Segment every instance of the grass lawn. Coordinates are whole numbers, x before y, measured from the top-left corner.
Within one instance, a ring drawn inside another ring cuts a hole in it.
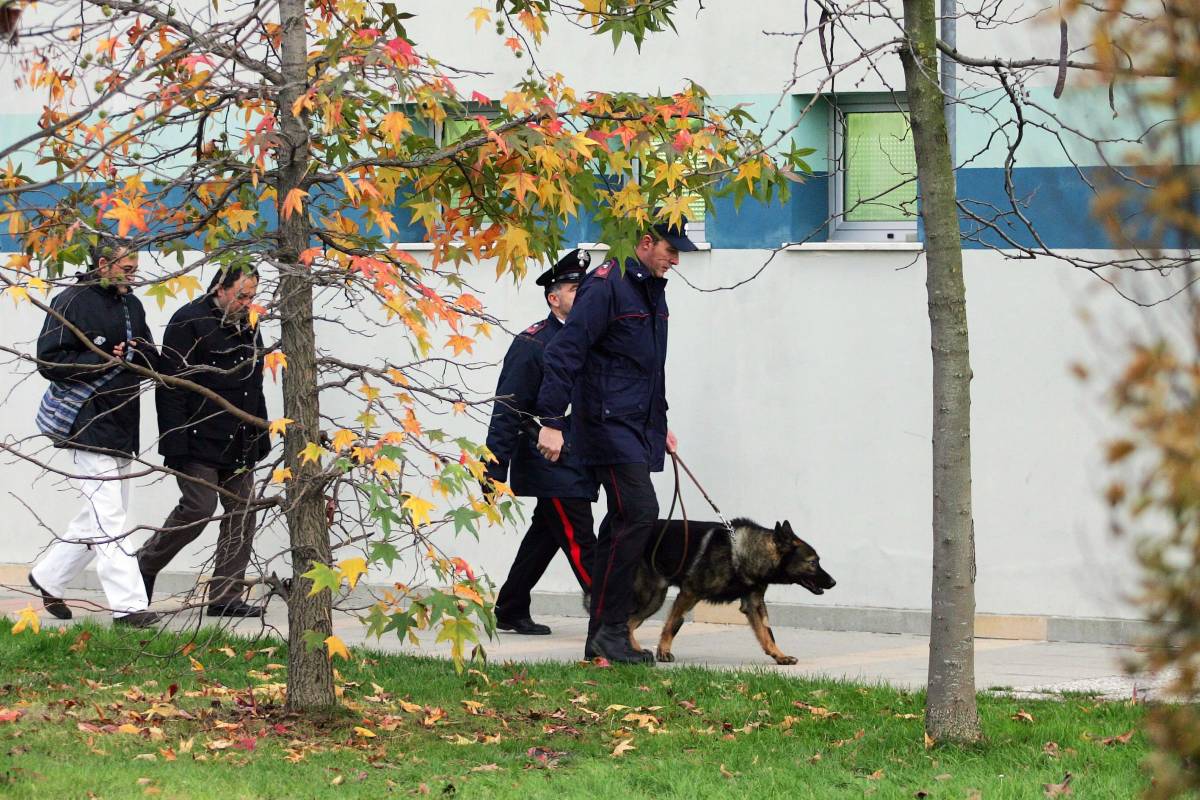
[[[555,664],[499,664],[459,676],[446,661],[357,651],[336,666],[345,713],[322,721],[288,717],[279,708],[287,650],[280,641],[237,639],[207,630],[191,638],[84,625],[12,636],[9,623],[0,627],[0,797],[17,798],[376,798],[389,796],[563,798],[860,798],[1041,798],[1070,772],[1073,797],[1130,798],[1146,783],[1138,765],[1148,746],[1138,728],[1143,708],[1076,697],[1059,702],[980,698],[987,743],[966,749],[924,746],[921,694],[768,673]]]

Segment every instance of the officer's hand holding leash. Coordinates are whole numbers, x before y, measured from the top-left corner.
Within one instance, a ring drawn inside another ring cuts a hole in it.
[[[552,428],[543,426],[539,431],[537,449],[545,458],[552,462],[556,462],[560,458],[564,444],[564,436],[562,431]]]

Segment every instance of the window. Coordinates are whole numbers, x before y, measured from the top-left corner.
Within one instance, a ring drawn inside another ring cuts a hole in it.
[[[916,166],[912,132],[904,102],[896,97],[871,100],[838,97],[832,114],[830,202],[831,214],[830,239],[845,241],[915,242],[917,231],[916,212]]]

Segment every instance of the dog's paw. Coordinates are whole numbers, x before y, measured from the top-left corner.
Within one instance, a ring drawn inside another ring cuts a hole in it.
[[[656,653],[656,657],[659,662],[665,662],[667,663],[674,662],[675,658],[673,654],[669,651],[663,651],[662,649],[658,649]]]
[[[774,659],[778,665],[795,665],[799,660],[793,656],[782,655],[774,657]]]

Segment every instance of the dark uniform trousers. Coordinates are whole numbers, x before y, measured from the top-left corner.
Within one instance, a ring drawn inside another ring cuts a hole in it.
[[[626,624],[632,614],[634,577],[656,523],[659,509],[648,465],[643,463],[596,466],[593,471],[606,492],[608,511],[600,525],[593,564],[594,590],[591,597],[591,624]]]
[[[537,499],[530,526],[521,543],[508,576],[500,590],[495,608],[497,619],[514,621],[530,617],[530,594],[559,550],[565,554],[574,574],[585,594],[591,590],[592,582],[591,572],[596,542],[593,532],[593,520],[590,500],[581,498],[557,498],[543,497]]]
[[[155,533],[139,552],[139,564],[144,573],[157,574],[188,544],[197,538],[214,515],[219,498],[224,512],[219,529],[212,580],[209,587],[208,602],[222,604],[240,598],[244,587],[242,582],[249,562],[256,525],[256,515],[249,503],[253,496],[254,476],[251,469],[218,468],[191,462],[179,466],[179,471],[220,487],[235,496],[229,496],[182,476],[176,478],[182,494],[180,500],[164,524],[163,529]]]

